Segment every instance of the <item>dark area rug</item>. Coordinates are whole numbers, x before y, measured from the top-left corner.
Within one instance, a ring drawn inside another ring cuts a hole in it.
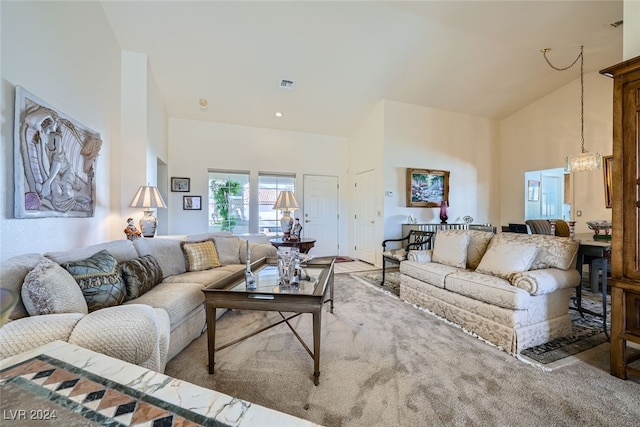
[[[572,332],[571,336],[556,339],[548,343],[538,346],[523,350],[521,354],[541,364],[548,364],[585,351],[608,341],[602,325],[602,318],[586,313],[582,316],[578,311],[571,309],[570,314],[572,321]],[[398,267],[386,271],[383,289],[399,296],[400,284],[400,275]],[[588,290],[582,290],[582,306],[594,312],[602,312],[602,302],[601,295],[592,293]],[[365,272],[352,273],[353,276],[379,288],[382,277],[382,270],[374,270]],[[608,303],[607,327],[610,331],[610,303]]]
[[[399,296],[400,290],[400,275],[398,267],[386,268],[385,278],[385,282],[381,289],[388,291],[397,296]],[[353,273],[352,274],[355,278],[363,280],[366,282],[379,288],[382,280],[382,270],[369,270],[369,271]]]
[[[548,343],[538,346],[523,350],[520,355],[528,357],[542,364],[547,364],[582,352],[609,341],[604,331],[602,318],[586,313],[582,316],[577,310],[571,309],[569,312],[572,322],[572,332],[571,336],[556,339]],[[600,294],[595,294],[586,290],[582,290],[582,307],[594,312],[598,313],[602,312],[602,298]],[[607,302],[607,331],[610,331],[610,301]]]

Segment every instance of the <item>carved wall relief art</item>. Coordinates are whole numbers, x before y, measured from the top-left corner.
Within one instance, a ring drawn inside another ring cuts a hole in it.
[[[78,123],[55,109],[21,87],[16,86],[14,145],[14,170],[15,192],[14,214],[16,218],[66,217],[93,217],[96,202],[95,163],[102,145],[100,134]]]

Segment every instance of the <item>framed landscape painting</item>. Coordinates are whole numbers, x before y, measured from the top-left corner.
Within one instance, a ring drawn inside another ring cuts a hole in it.
[[[449,202],[448,198],[449,188],[449,181],[450,171],[415,169],[408,168],[406,181],[407,207],[439,207],[443,201]]]

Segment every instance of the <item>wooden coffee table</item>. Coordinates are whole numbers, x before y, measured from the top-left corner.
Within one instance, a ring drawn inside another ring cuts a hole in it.
[[[209,373],[214,374],[215,352],[230,346],[282,323],[286,323],[314,361],[314,385],[319,385],[320,364],[321,313],[325,302],[330,302],[330,312],[333,313],[334,257],[313,259],[302,265],[303,272],[308,274],[310,280],[301,280],[299,288],[283,288],[278,285],[278,276],[275,258],[262,258],[252,264],[252,270],[256,276],[257,290],[247,291],[244,276],[244,270],[236,273],[203,289],[205,296],[208,333]],[[249,310],[278,311],[283,319],[217,348],[215,343],[216,321],[216,311],[219,308]],[[313,313],[313,350],[312,352],[288,321],[304,313]],[[296,313],[286,316],[282,313]]]

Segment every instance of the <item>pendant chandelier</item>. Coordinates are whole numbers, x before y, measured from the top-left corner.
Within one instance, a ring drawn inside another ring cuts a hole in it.
[[[572,64],[564,68],[559,68],[554,66],[547,57],[547,53],[552,49],[548,48],[540,49],[546,61],[550,67],[557,71],[563,71],[573,67],[580,59],[580,85],[581,91],[580,95],[581,111],[581,153],[565,158],[565,172],[574,172],[589,171],[599,169],[601,164],[601,155],[598,153],[592,153],[585,150],[584,143],[584,59],[583,46],[581,46],[579,55]]]

